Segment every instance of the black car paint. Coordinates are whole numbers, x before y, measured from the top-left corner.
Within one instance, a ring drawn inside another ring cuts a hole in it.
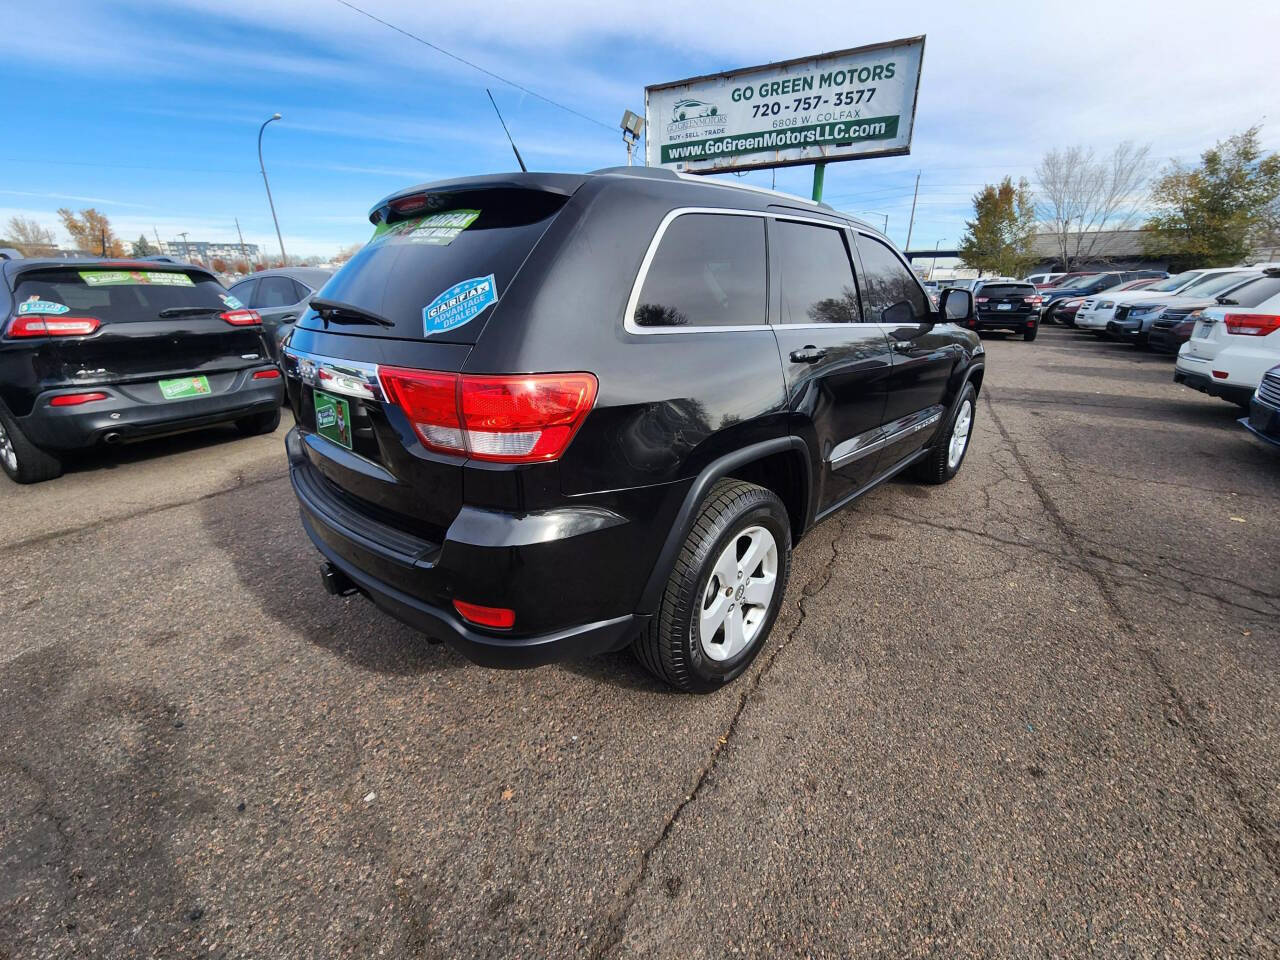
[[[328,326],[311,310],[298,321],[285,353],[286,386],[297,424],[286,443],[305,528],[322,555],[356,587],[393,615],[448,641],[476,661],[502,666],[527,665],[623,647],[655,612],[672,561],[710,484],[725,475],[751,479],[781,488],[797,541],[815,522],[922,456],[969,380],[981,387],[984,353],[976,335],[932,314],[927,322],[885,327],[869,324],[780,325],[776,258],[770,257],[769,326],[631,330],[623,320],[642,264],[664,218],[677,209],[744,211],[773,223],[775,218],[810,220],[872,238],[877,232],[826,207],[651,170],[614,171],[584,176],[517,174],[452,181],[405,190],[374,207],[373,219],[397,196],[503,189],[553,191],[567,198],[496,303],[473,321],[466,344],[390,337],[375,326]],[[315,434],[313,393],[303,369],[316,358],[478,374],[590,371],[599,381],[595,406],[559,461],[526,465],[481,462],[426,450],[394,403],[352,400],[353,451]],[[450,607],[454,598],[517,610],[512,631],[491,631],[464,623]],[[856,436],[873,452],[836,471],[827,462],[837,444]],[[907,435],[884,438],[884,424],[905,421],[927,408],[938,414]]]
[[[93,446],[106,439],[127,440],[232,421],[272,409],[280,402],[281,380],[253,380],[254,371],[270,365],[259,327],[234,327],[215,315],[166,318],[148,317],[121,323],[104,322],[91,336],[10,337],[7,332],[17,313],[14,291],[24,282],[52,272],[86,269],[127,270],[131,268],[184,273],[217,283],[204,268],[183,264],[129,260],[9,260],[0,264],[0,319],[6,334],[0,337],[0,400],[24,434],[37,446],[53,450],[73,450]],[[160,379],[206,374],[213,392],[208,396],[165,400],[157,387]],[[49,400],[60,393],[103,392],[107,399],[77,406],[51,407]]]

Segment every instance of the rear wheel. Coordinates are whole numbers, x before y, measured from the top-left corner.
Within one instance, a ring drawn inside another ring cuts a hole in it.
[[[976,409],[976,392],[971,384],[967,383],[946,429],[939,434],[926,457],[914,466],[913,474],[918,481],[931,484],[941,484],[948,481],[957,474],[969,447]]]
[[[1036,339],[1038,332],[1038,325],[1028,330],[1025,331],[1023,335],[1023,339],[1028,342],[1034,341]]]
[[[18,483],[27,484],[54,479],[63,473],[63,465],[60,459],[32,444],[6,411],[0,409],[0,466],[11,479]]]
[[[281,417],[280,410],[278,406],[276,409],[240,419],[235,421],[236,426],[242,435],[251,436],[271,433],[275,431],[279,424]]]
[[[780,608],[789,575],[791,547],[790,522],[784,505],[772,491],[749,483],[729,479],[718,481],[709,493],[669,576],[658,615],[632,647],[637,657],[652,674],[683,691],[712,692],[740,675],[763,648]]]

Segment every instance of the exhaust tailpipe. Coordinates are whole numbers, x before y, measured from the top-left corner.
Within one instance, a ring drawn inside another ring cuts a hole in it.
[[[104,443],[110,445],[116,445],[122,443],[122,435],[118,432],[113,431],[104,435],[103,440]]]

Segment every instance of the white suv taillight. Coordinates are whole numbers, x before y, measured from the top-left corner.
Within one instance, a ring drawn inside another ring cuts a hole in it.
[[[1248,336],[1266,336],[1280,328],[1280,315],[1248,314],[1243,313],[1235,314],[1228,313],[1224,317],[1225,328],[1229,334]]]
[[[380,366],[379,375],[386,396],[404,411],[422,443],[430,449],[496,462],[525,463],[552,461],[561,456],[594,404],[599,382],[589,373],[546,374],[515,376],[480,376]]]

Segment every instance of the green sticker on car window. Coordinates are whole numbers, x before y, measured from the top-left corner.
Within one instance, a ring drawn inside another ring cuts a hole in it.
[[[347,400],[315,390],[314,395],[317,434],[349,450],[352,448],[349,404]]]
[[[181,273],[158,271],[80,271],[79,275],[88,286],[143,285],[160,285],[193,287],[194,282],[187,274]]]
[[[389,242],[447,246],[480,216],[481,211],[473,209],[460,209],[440,212],[389,224],[379,224],[370,242]]]

